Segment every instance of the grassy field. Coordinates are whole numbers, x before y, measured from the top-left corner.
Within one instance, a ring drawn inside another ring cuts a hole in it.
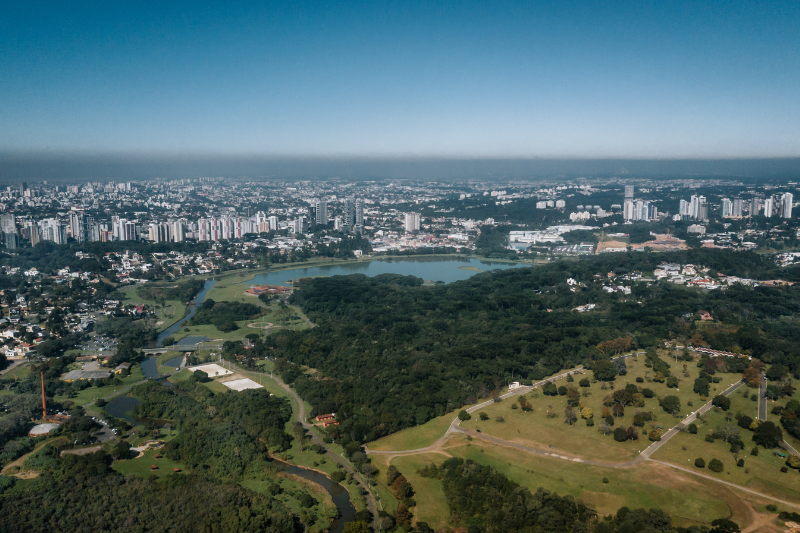
[[[163,454],[163,450],[146,450],[143,457],[132,459],[114,461],[112,468],[125,476],[133,474],[145,478],[152,476],[163,478],[169,475],[173,474],[173,468],[178,468],[185,469],[184,465],[179,464],[164,457],[157,459],[154,457],[158,452]],[[150,468],[151,464],[160,467],[152,472]]]
[[[0,380],[5,381],[16,381],[24,379],[29,374],[31,370],[29,366],[25,365],[21,365],[6,373],[0,376]]]
[[[158,372],[164,375],[170,374],[176,370],[176,367],[166,366],[165,363],[170,360],[179,357],[183,357],[182,353],[175,351],[168,351],[158,356],[156,361],[157,367]]]
[[[513,406],[519,403],[518,399],[513,398],[491,405],[472,414],[472,419],[461,424],[463,428],[477,430],[502,439],[543,449],[551,446],[566,453],[587,458],[616,461],[631,460],[650,443],[643,431],[661,425],[665,430],[674,426],[689,413],[707,403],[691,390],[699,370],[694,362],[687,363],[688,378],[683,376],[683,362],[661,358],[671,363],[673,374],[681,377],[678,388],[668,388],[665,383],[657,383],[650,380],[652,369],[645,367],[644,356],[627,358],[628,373],[605,385],[599,382],[593,383],[588,387],[579,387],[579,381],[585,377],[592,379],[592,374],[588,371],[583,375],[576,375],[574,383],[568,383],[566,377],[554,383],[558,386],[576,387],[582,394],[580,400],[583,405],[593,410],[595,426],[589,427],[579,414],[578,421],[571,425],[565,423],[563,413],[567,405],[567,396],[546,396],[538,388],[525,396],[532,406],[532,410],[527,412]],[[639,429],[640,439],[620,443],[599,431],[604,397],[614,392],[610,387],[621,390],[628,383],[651,389],[656,396],[645,400],[644,408],[626,407],[624,416],[615,419],[614,427],[627,428],[632,425],[634,414],[638,411],[650,411],[655,419]],[[657,399],[668,395],[678,396],[681,401],[681,416],[665,413]],[[712,395],[720,392],[741,378],[739,374],[718,374],[723,381],[710,387]],[[480,421],[479,412],[487,413],[489,420]],[[637,376],[645,379],[643,383],[636,383]],[[547,412],[556,413],[552,419],[547,416]],[[503,417],[504,422],[498,422],[496,417]]]
[[[411,484],[415,492],[416,507],[411,510],[416,521],[423,521],[436,530],[451,526],[449,508],[440,481],[419,476],[416,471],[432,462],[440,463],[448,457],[446,455],[435,453],[400,456],[389,459],[384,456],[372,456],[373,463],[380,468],[379,477],[385,481],[385,474],[389,464],[394,465]]]
[[[159,332],[164,330],[182,318],[186,313],[186,307],[183,302],[176,300],[171,300],[165,301],[165,305],[163,309],[155,300],[146,300],[140,297],[136,291],[139,285],[130,285],[121,290],[125,296],[125,304],[139,305],[144,304],[155,310],[158,321],[164,322],[156,327]]]
[[[707,524],[715,518],[729,517],[733,508],[733,519],[741,524],[746,522],[745,511],[739,507],[725,502],[739,502],[740,496],[723,486],[700,478],[695,478],[665,466],[649,462],[630,469],[613,469],[578,464],[521,453],[513,449],[488,445],[478,441],[468,442],[460,437],[448,451],[454,456],[474,460],[483,464],[492,466],[511,479],[533,491],[540,487],[562,494],[569,494],[584,501],[602,514],[612,513],[624,505],[631,508],[648,507],[659,507],[672,516],[676,525]]]
[[[451,423],[456,416],[456,411],[435,418],[421,425],[412,427],[372,442],[368,444],[368,449],[377,451],[398,450],[409,450],[421,448],[432,445],[437,440],[443,436]]]
[[[653,455],[654,459],[666,461],[688,468],[695,469],[694,462],[695,458],[703,458],[707,464],[713,458],[719,459],[724,464],[724,470],[717,474],[706,468],[696,470],[705,474],[783,499],[800,502],[800,476],[796,470],[791,469],[786,473],[780,472],[780,468],[785,465],[785,459],[777,456],[770,450],[760,449],[758,456],[751,456],[751,450],[756,445],[752,441],[752,431],[739,428],[741,439],[745,445],[745,449],[735,454],[730,451],[730,445],[721,440],[710,443],[705,440],[706,435],[715,431],[718,426],[729,423],[736,424],[735,414],[742,413],[755,418],[757,403],[744,396],[752,394],[755,389],[743,388],[731,395],[731,408],[727,413],[718,409],[713,409],[708,412],[703,423],[697,422],[699,427],[697,435],[693,435],[687,432],[677,435]],[[736,467],[737,459],[744,459],[744,467]],[[732,416],[732,420],[728,421],[726,416]],[[777,422],[777,415],[772,419]]]
[[[56,396],[55,399],[60,401],[69,400],[73,402],[77,405],[83,405],[101,398],[105,398],[114,394],[129,385],[143,380],[144,378],[139,365],[134,365],[131,369],[130,375],[121,379],[123,383],[122,385],[116,385],[100,387],[90,386],[77,393],[76,397],[70,398],[63,396]]]

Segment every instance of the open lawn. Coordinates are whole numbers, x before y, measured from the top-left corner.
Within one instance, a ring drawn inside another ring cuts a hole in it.
[[[140,367],[135,364],[131,369],[130,375],[121,379],[122,385],[112,385],[100,387],[90,386],[78,392],[74,398],[62,396],[56,396],[55,399],[60,401],[69,400],[80,406],[98,399],[110,396],[131,384],[144,380]]]
[[[184,470],[185,466],[163,457],[156,459],[154,456],[159,453],[163,455],[163,450],[146,450],[143,457],[132,459],[114,461],[112,468],[117,471],[126,476],[132,474],[145,478],[152,476],[163,478],[174,473],[172,469],[178,467]],[[157,470],[150,470],[151,465],[159,466]]]
[[[31,370],[28,365],[21,365],[4,374],[0,376],[0,380],[5,381],[16,381],[24,379],[29,374]]]
[[[370,450],[382,451],[391,450],[411,450],[426,447],[431,445],[444,435],[453,420],[456,416],[456,411],[437,417],[421,425],[406,429],[388,436],[369,443],[367,446]]]
[[[373,457],[373,461],[380,469],[379,477],[384,481],[388,464],[393,464],[411,484],[415,492],[414,498],[418,504],[411,511],[414,515],[415,521],[423,521],[436,530],[452,525],[449,510],[442,486],[440,481],[419,476],[416,471],[432,462],[440,463],[449,457],[448,456],[436,453],[423,454],[406,456],[397,456],[391,459]]]
[[[492,466],[511,479],[533,491],[540,487],[581,499],[602,514],[614,513],[623,505],[631,508],[658,507],[674,517],[673,523],[677,525],[708,524],[715,518],[730,517],[732,508],[734,514],[731,518],[743,525],[748,520],[745,506],[739,505],[743,494],[710,481],[695,477],[656,463],[648,462],[631,469],[617,469],[597,467],[522,453],[516,450],[477,441],[468,442],[462,437],[454,437],[447,451],[455,456]],[[422,477],[423,483],[439,482]],[[427,500],[421,499],[422,505],[427,505]]]
[[[715,473],[706,468],[696,470],[705,474],[783,499],[800,503],[800,473],[792,468],[786,473],[780,472],[780,468],[785,465],[785,459],[777,456],[770,450],[760,448],[757,457],[750,454],[755,445],[752,439],[752,432],[736,426],[745,445],[744,449],[736,454],[730,452],[730,444],[718,439],[712,443],[706,442],[705,437],[724,424],[736,424],[735,414],[742,413],[755,418],[757,403],[751,400],[743,394],[751,395],[756,389],[742,388],[730,395],[731,407],[727,413],[718,409],[713,409],[706,414],[704,422],[697,421],[698,433],[693,435],[687,431],[676,436],[654,454],[653,459],[667,461],[688,468],[695,469],[694,462],[696,458],[703,458],[707,466],[711,459],[717,458],[724,464],[724,471]],[[744,467],[736,467],[738,459],[744,459]],[[777,417],[773,415],[773,421],[777,422]],[[780,453],[788,453],[781,449]]]
[[[594,459],[625,462],[632,459],[651,443],[643,433],[661,425],[665,432],[708,401],[692,391],[693,384],[700,371],[694,362],[685,363],[662,356],[671,366],[672,373],[681,379],[677,388],[668,388],[666,384],[652,381],[652,369],[646,367],[644,356],[626,358],[628,374],[608,383],[594,382],[588,387],[579,387],[579,381],[585,378],[592,380],[593,376],[591,371],[575,375],[571,384],[566,378],[553,382],[558,386],[573,387],[580,392],[581,406],[574,407],[579,419],[571,425],[566,424],[564,415],[568,396],[547,396],[538,388],[524,396],[531,405],[531,411],[522,411],[519,398],[509,398],[473,413],[470,421],[462,422],[461,427],[482,432],[506,440],[542,449],[551,447],[572,455]],[[637,429],[640,439],[616,442],[611,434],[605,435],[598,429],[604,422],[602,415],[604,398],[625,387],[627,383],[650,389],[655,395],[651,398],[645,398],[643,407],[625,406],[624,416],[614,418],[614,427],[632,427],[634,415],[637,411],[651,411],[654,420]],[[659,404],[659,398],[670,395],[679,396],[681,404],[680,417],[666,412]],[[740,374],[717,374],[722,382],[711,385],[711,395],[718,393],[740,379]],[[579,413],[584,406],[592,409],[594,426],[589,426]],[[489,416],[485,421],[480,420],[480,412]],[[684,378],[684,363],[689,376]],[[641,383],[636,382],[637,377],[643,379]],[[551,419],[547,413],[555,414]]]

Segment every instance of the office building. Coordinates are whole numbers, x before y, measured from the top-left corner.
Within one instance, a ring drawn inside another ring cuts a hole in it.
[[[773,207],[774,203],[772,197],[771,197],[764,199],[764,216],[768,218],[772,216],[773,212]]]

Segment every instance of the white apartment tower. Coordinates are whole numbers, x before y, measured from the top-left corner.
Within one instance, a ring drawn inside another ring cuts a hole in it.
[[[414,231],[419,231],[420,227],[420,214],[413,212],[409,213],[405,213],[404,218],[404,228],[407,234]]]

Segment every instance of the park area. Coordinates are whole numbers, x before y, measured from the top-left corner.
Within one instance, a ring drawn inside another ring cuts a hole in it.
[[[677,384],[657,374],[651,362],[643,355],[625,358],[627,373],[616,377],[613,381],[595,381],[591,371],[574,374],[572,382],[565,378],[555,381],[551,387],[557,390],[555,395],[545,395],[545,387],[539,387],[529,393],[504,400],[472,413],[472,418],[461,423],[461,428],[474,430],[512,442],[540,449],[549,449],[582,458],[616,462],[630,461],[651,444],[648,435],[654,430],[664,433],[741,378],[740,374],[718,372],[712,377],[720,379],[718,383],[710,382],[707,397],[693,391],[695,381],[699,376],[696,357],[691,361],[669,358],[665,351],[660,351],[660,362],[669,366],[672,375],[678,378]],[[639,438],[619,441],[613,432],[619,428],[633,428]],[[678,399],[678,409],[667,411],[660,403],[670,395]],[[574,414],[572,423],[568,422],[565,412],[570,407]],[[637,392],[624,394],[626,387]]]
[[[757,444],[753,441],[754,431],[738,424],[741,415],[748,417],[742,423],[749,427],[752,419],[756,418],[758,403],[750,398],[758,389],[743,387],[729,396],[731,402],[728,409],[714,408],[699,420],[694,421],[698,433],[684,431],[677,435],[653,455],[653,459],[664,461],[752,489],[779,498],[800,502],[800,474],[796,468],[787,468],[786,473],[780,470],[786,465],[788,453],[782,449],[766,449],[758,446],[757,456],[752,453]],[[716,458],[722,465],[721,472],[714,472],[709,467],[709,463]],[[770,415],[768,419],[780,426],[780,416]],[[784,438],[792,444],[798,442],[784,431]],[[702,459],[705,465],[699,469],[695,464],[696,459]],[[788,399],[783,399],[776,403],[785,405]],[[741,441],[743,448],[739,449],[735,441]],[[710,435],[717,435],[712,440]]]

